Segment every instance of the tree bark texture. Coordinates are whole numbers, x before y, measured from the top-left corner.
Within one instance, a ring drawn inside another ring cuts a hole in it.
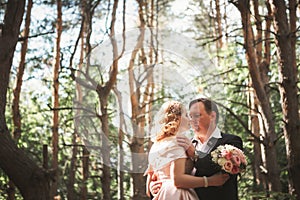
[[[254,88],[262,109],[262,113],[265,129],[265,133],[264,144],[266,156],[266,167],[268,171],[267,178],[269,190],[274,191],[281,192],[281,185],[279,176],[280,174],[279,167],[277,162],[277,158],[275,142],[277,138],[275,131],[274,117],[272,111],[269,99],[268,98],[268,94],[265,88],[266,84],[263,80],[260,73],[259,68],[259,63],[257,63],[257,58],[256,45],[250,17],[250,0],[240,0],[235,3],[235,5],[241,13],[244,39],[244,45],[246,52],[246,57],[250,74],[253,84],[253,88]]]
[[[118,70],[118,59],[119,57],[118,52],[118,48],[117,43],[115,39],[115,28],[116,16],[118,4],[118,0],[114,0],[113,7],[111,18],[112,18],[110,28],[110,38],[113,51],[113,59],[110,72],[109,73],[109,78],[107,82],[106,82],[104,86],[98,85],[97,90],[98,96],[101,106],[101,114],[100,118],[102,131],[104,134],[102,138],[102,150],[103,168],[101,180],[103,194],[103,198],[109,200],[111,199],[110,189],[111,181],[110,155],[110,148],[108,139],[110,134],[108,119],[109,118],[107,108],[108,102],[108,98],[111,91],[116,82],[117,78]]]
[[[29,32],[30,28],[31,15],[31,11],[33,3],[32,0],[29,0],[27,4],[27,9],[25,23],[25,27],[22,36],[23,37],[25,38],[21,46],[21,52],[20,61],[17,73],[15,85],[13,90],[12,111],[12,115],[14,127],[13,134],[13,139],[17,142],[21,135],[22,130],[21,115],[20,111],[19,106],[21,91],[22,84],[23,80],[23,76],[25,68],[25,64],[28,41]],[[15,198],[15,186],[11,180],[10,180],[8,186],[9,184],[8,195],[7,200],[14,200]]]
[[[19,105],[21,90],[23,79],[23,73],[24,75],[26,56],[28,43],[28,39],[30,28],[31,15],[31,11],[33,3],[32,0],[28,0],[27,9],[26,15],[24,33],[23,31],[22,37],[24,37],[25,38],[21,46],[21,53],[19,66],[18,68],[16,80],[13,92],[13,101],[12,105],[13,121],[14,126],[13,137],[17,142],[21,135],[21,116],[19,108]]]
[[[215,30],[216,34],[216,38],[218,38],[217,43],[217,50],[220,50],[223,46],[223,35],[222,31],[223,33],[222,26],[222,18],[220,10],[220,0],[215,0],[216,12],[216,22],[215,26],[216,32]]]
[[[299,100],[297,82],[297,77],[298,73],[296,62],[296,54],[295,50],[296,36],[296,21],[297,19],[296,14],[297,4],[295,0],[289,0],[289,9],[284,0],[278,0],[274,1],[270,1],[274,17],[274,25],[276,37],[275,41],[277,48],[279,79],[279,89],[281,97],[281,101],[284,125],[283,128],[285,139],[288,163],[290,193],[297,195],[297,199],[300,199],[300,185],[299,181],[300,177],[300,147],[299,143],[300,139],[299,110]],[[289,13],[287,17],[287,9]]]
[[[116,89],[118,88],[114,88],[114,92],[117,98],[119,110],[119,121],[118,140],[118,164],[117,171],[118,175],[117,179],[118,185],[118,200],[125,200],[125,198],[124,193],[125,195],[124,188],[124,169],[125,171],[124,162],[124,150],[123,145],[124,135],[126,131],[126,127],[124,114],[122,101],[122,97],[121,92]]]
[[[19,33],[25,6],[25,0],[9,0],[7,3],[6,13],[4,19],[4,24],[2,28],[0,39],[0,112],[0,167],[14,183],[18,188],[21,194],[26,200],[41,199],[49,199],[48,174],[36,165],[22,150],[17,147],[10,134],[6,124],[5,114],[6,100],[6,95],[8,87],[9,79],[13,56],[18,39]]]
[[[89,150],[88,152],[87,148],[83,147],[82,154],[82,175],[81,198],[79,199],[84,200],[88,200],[88,192],[87,183],[86,185],[89,175]]]
[[[262,186],[267,189],[265,178],[266,174],[261,172],[262,171],[261,167],[263,166],[261,142],[258,141],[254,139],[253,142],[253,149],[254,153],[253,154],[254,156],[252,165],[253,171],[254,182],[253,187],[253,191],[258,191],[258,187],[259,189],[261,185]],[[259,113],[259,104],[256,96],[254,91],[251,89],[249,93],[250,99],[250,109],[251,122],[250,120],[252,134],[253,133],[257,138],[260,138],[260,134],[261,126],[263,126],[260,114]],[[254,198],[256,199],[258,200],[258,198]]]
[[[76,197],[76,191],[74,185],[75,185],[76,175],[76,167],[78,151],[78,143],[77,138],[79,138],[78,129],[78,128],[80,124],[79,120],[75,117],[74,121],[74,132],[72,136],[72,145],[73,143],[72,151],[72,155],[70,163],[70,170],[68,182],[67,186],[68,190],[67,198],[70,199],[75,199]],[[81,41],[80,46],[80,55],[78,67],[78,71],[76,71],[76,77],[80,77],[80,72],[82,71],[83,65],[84,56],[86,52],[84,47],[85,45],[85,40],[86,28],[87,24],[84,16],[85,10],[84,11],[85,6],[82,6],[81,11],[81,16],[82,14],[81,20],[82,20],[79,34],[77,40],[78,42]],[[75,84],[76,94],[76,103],[77,101],[80,106],[82,103],[83,95],[82,88],[80,84],[76,82]],[[81,112],[79,109],[74,112],[76,112],[75,116],[77,116],[80,116]],[[70,63],[70,68],[73,68],[72,64],[73,60],[72,61],[72,57]],[[75,54],[76,50],[78,44],[76,42],[76,46],[74,51],[73,54]]]
[[[54,197],[58,195],[57,193],[58,185],[58,172],[59,174],[58,166],[58,162],[59,140],[59,135],[58,131],[59,127],[59,110],[55,108],[59,108],[59,80],[60,58],[60,46],[62,30],[62,2],[63,1],[59,0],[57,2],[57,11],[56,32],[56,36],[54,56],[53,71],[53,88],[52,101],[54,110],[53,111],[52,121],[53,125],[52,130],[52,168],[57,171],[56,172],[54,176],[55,176],[51,185],[51,189],[50,193],[51,197]]]
[[[139,99],[141,97],[139,85],[135,80],[136,80],[134,72],[135,68],[134,67],[135,63],[134,63],[137,57],[139,51],[143,48],[143,44],[145,35],[145,23],[143,10],[143,6],[141,2],[138,2],[139,4],[140,33],[136,43],[135,47],[132,52],[128,68],[129,81],[128,79],[129,85],[131,98],[130,100],[132,113],[131,118],[133,130],[133,135],[130,140],[130,149],[133,155],[142,155],[144,151],[143,146],[144,141],[143,124],[142,120],[144,120],[144,116],[139,114],[144,113],[140,109]],[[141,160],[140,156],[132,156],[132,163],[133,173],[131,174],[133,186],[133,195],[132,199],[142,199],[143,194],[145,197],[145,181],[142,176],[142,174],[135,173],[135,170],[139,169],[141,163],[146,161]]]

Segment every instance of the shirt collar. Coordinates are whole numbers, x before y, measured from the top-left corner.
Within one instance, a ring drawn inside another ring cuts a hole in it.
[[[211,135],[209,139],[212,137],[217,138],[222,138],[221,132],[219,128],[217,126]]]
[[[194,142],[198,144],[203,144],[201,145],[207,144],[207,143],[211,138],[215,138],[217,139],[222,138],[221,132],[219,128],[217,126],[211,135],[207,140],[206,142],[202,143],[198,138],[194,136],[192,140]]]

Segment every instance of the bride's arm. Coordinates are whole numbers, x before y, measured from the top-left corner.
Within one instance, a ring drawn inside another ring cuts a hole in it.
[[[208,177],[198,177],[191,175],[185,174],[185,164],[186,160],[185,158],[181,158],[172,162],[170,171],[172,180],[173,180],[176,187],[181,188],[195,188],[199,187],[216,186],[220,186],[222,185],[228,180],[229,176],[228,174],[218,174]]]

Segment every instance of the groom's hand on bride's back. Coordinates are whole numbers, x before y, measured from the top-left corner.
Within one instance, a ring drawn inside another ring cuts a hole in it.
[[[150,187],[149,185],[150,191],[150,192],[153,197],[156,196],[160,189],[162,184],[162,182],[157,180],[157,175],[154,173],[151,178]]]

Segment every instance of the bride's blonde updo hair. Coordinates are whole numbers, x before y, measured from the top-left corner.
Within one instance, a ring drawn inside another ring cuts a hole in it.
[[[177,101],[170,101],[163,104],[161,109],[162,115],[162,116],[159,122],[162,126],[160,131],[157,135],[156,137],[156,141],[159,141],[167,137],[174,136],[175,136],[177,131],[178,131],[180,124],[181,115],[183,110],[183,107],[181,103]]]

